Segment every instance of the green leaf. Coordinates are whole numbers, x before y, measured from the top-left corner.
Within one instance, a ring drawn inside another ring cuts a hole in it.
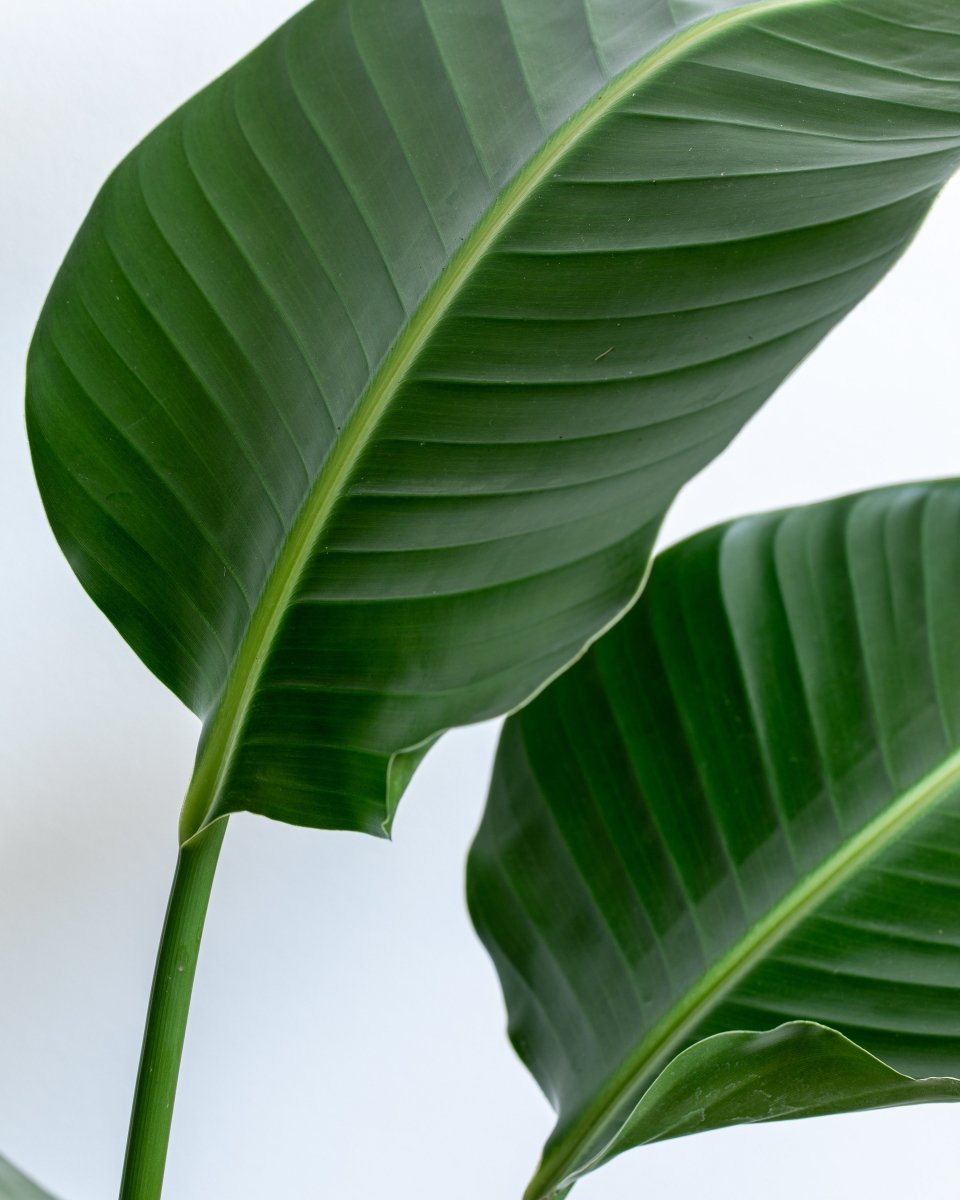
[[[712,1035],[683,1051],[665,1068],[643,1096],[618,1142],[621,1149],[726,1126],[960,1099],[960,1080],[952,1078],[916,1080],[895,1071],[836,1031],[812,1022],[794,1021],[765,1032],[731,1032]]]
[[[895,1077],[960,1075],[960,482],[898,487],[794,510],[738,520],[685,541],[660,556],[635,610],[505,728],[486,814],[470,859],[469,892],[475,922],[501,973],[516,1048],[558,1110],[558,1122],[529,1195],[544,1196],[629,1146],[730,1123],[960,1096],[960,1083]],[[826,1025],[846,1036],[789,1025],[774,1035],[744,1034],[799,1020]]]
[[[0,1155],[0,1200],[52,1200],[50,1194],[40,1188]]]
[[[945,0],[768,0],[737,7],[728,0],[317,0],[149,136],[106,182],[67,257],[40,320],[29,361],[28,427],[39,482],[55,534],[84,586],[150,668],[204,719],[204,733],[180,828],[184,839],[227,812],[245,809],[304,824],[384,831],[417,758],[442,730],[515,707],[567,664],[637,596],[660,517],[680,486],[721,450],[787,373],[879,279],[903,249],[960,155],[955,6]]]

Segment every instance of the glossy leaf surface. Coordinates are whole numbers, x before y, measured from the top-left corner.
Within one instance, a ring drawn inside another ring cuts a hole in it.
[[[886,1107],[960,1099],[960,1080],[953,1078],[916,1080],[895,1071],[834,1030],[813,1022],[794,1021],[764,1032],[732,1032],[716,1034],[699,1041],[673,1059],[645,1093],[617,1143],[621,1149],[731,1125],[844,1113]]]
[[[943,0],[700,2],[581,0],[318,0],[150,135],[110,178],[71,248],[44,310],[29,359],[28,425],[37,473],[53,529],[83,584],[143,659],[205,722],[182,835],[240,808],[308,824],[382,831],[421,750],[443,729],[512,708],[560,670],[637,595],[659,519],[679,487],[723,447],[786,374],[882,275],[900,253],[958,158],[957,9]]]
[[[0,1200],[52,1200],[50,1194],[44,1191],[0,1155]]]
[[[908,1077],[960,1075],[960,486],[954,482],[901,487],[730,523],[688,540],[658,557],[647,589],[634,611],[504,729],[487,812],[471,856],[469,893],[475,921],[502,974],[515,1046],[558,1110],[558,1122],[530,1195],[540,1197],[629,1146],[731,1122],[960,1096],[957,1080],[895,1081],[869,1055]],[[756,1039],[735,1031],[763,1031],[799,1019],[839,1029],[856,1047],[804,1029]],[[800,1058],[816,1066],[814,1086],[780,1090]]]

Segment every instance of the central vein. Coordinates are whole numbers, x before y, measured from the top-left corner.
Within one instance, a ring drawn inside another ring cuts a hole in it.
[[[751,3],[705,20],[679,34],[613,79],[584,107],[560,127],[502,191],[449,262],[374,375],[310,491],[263,590],[216,709],[208,719],[181,816],[180,839],[184,843],[218,815],[217,808],[255,691],[284,617],[319,540],[359,460],[409,370],[483,258],[518,211],[572,149],[639,86],[692,48],[756,13],[798,7],[824,0],[772,0],[768,3]]]
[[[920,819],[960,786],[960,749],[902,795],[800,882],[735,944],[646,1036],[622,1069],[579,1120],[547,1153],[527,1196],[540,1197],[586,1172],[607,1156],[653,1078],[731,989],[803,920],[880,853],[894,844],[907,827]]]

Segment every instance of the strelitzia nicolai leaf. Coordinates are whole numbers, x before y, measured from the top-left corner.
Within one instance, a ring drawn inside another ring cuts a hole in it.
[[[680,486],[721,449],[790,370],[877,281],[903,249],[960,154],[960,104],[955,51],[960,15],[946,0],[769,0],[738,6],[726,0],[317,0],[151,134],[110,177],[71,248],[44,309],[30,355],[27,416],[34,461],[52,527],[83,584],[149,667],[204,719],[203,735],[181,825],[182,838],[241,808],[304,824],[384,831],[418,757],[441,730],[515,707],[569,662],[637,596],[660,517]]]
[[[4,1158],[0,1155],[0,1200],[53,1200],[50,1194],[40,1188]]]
[[[627,1147],[728,1124],[960,1097],[960,735],[960,483],[946,482],[900,487],[729,523],[685,541],[659,557],[638,607],[504,729],[487,812],[471,856],[469,892],[474,920],[502,975],[515,1046],[558,1110],[558,1122],[528,1196],[546,1196]]]
[[[793,1021],[764,1032],[737,1031],[709,1036],[676,1055],[644,1094],[617,1143],[621,1149],[731,1125],[844,1113],[886,1107],[960,1099],[960,1080],[948,1077],[917,1080],[895,1071],[836,1031],[811,1021]]]

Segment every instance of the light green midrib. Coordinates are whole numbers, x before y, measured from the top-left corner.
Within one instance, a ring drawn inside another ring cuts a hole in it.
[[[185,842],[213,819],[261,675],[293,595],[327,523],[355,467],[408,371],[484,256],[520,209],[574,146],[635,89],[690,49],[748,18],[773,11],[832,2],[828,0],[760,0],[707,19],[677,34],[641,61],[614,78],[589,103],[562,125],[498,196],[433,285],[367,387],[307,497],[259,599],[217,707],[205,727],[193,775],[180,816],[180,841]]]
[[[642,1042],[623,1069],[554,1150],[549,1148],[527,1194],[527,1200],[538,1200],[591,1169],[605,1157],[630,1118],[621,1115],[628,1107],[632,1113],[652,1079],[708,1014],[750,970],[767,956],[774,946],[876,856],[896,842],[906,828],[925,816],[960,785],[960,750],[956,751],[842,846],[818,868],[798,883],[780,902],[719,960]],[[613,1118],[617,1128],[604,1131]],[[586,1153],[590,1157],[583,1162],[577,1161]],[[592,1149],[602,1140],[601,1149]]]

